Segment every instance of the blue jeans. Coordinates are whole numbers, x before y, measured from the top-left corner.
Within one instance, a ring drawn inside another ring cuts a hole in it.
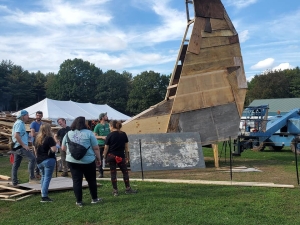
[[[52,176],[55,166],[56,160],[53,158],[50,158],[46,159],[39,164],[38,165],[39,170],[40,168],[41,180],[41,193],[42,197],[47,197],[48,195],[48,190]]]
[[[29,176],[30,179],[35,179],[34,170],[36,162],[36,159],[34,155],[31,151],[27,151],[26,149],[22,148],[17,150],[14,153],[14,162],[12,168],[12,183],[17,185],[18,181],[17,175],[18,169],[24,156],[28,158],[29,162],[28,166]]]

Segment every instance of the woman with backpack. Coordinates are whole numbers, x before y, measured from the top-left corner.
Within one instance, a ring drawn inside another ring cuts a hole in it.
[[[111,180],[113,188],[113,195],[118,197],[117,179],[117,175],[116,166],[118,165],[123,174],[123,180],[125,184],[125,194],[134,194],[138,192],[130,187],[128,171],[126,163],[130,162],[129,161],[128,140],[126,133],[121,131],[122,124],[120,121],[112,120],[109,124],[110,130],[112,132],[108,134],[105,141],[105,145],[104,150],[103,157],[110,166]]]
[[[72,176],[73,184],[73,189],[76,199],[76,203],[79,207],[83,207],[82,196],[82,186],[83,174],[88,184],[89,188],[92,199],[91,203],[97,203],[102,201],[102,199],[98,197],[97,193],[96,170],[96,166],[100,167],[101,163],[100,152],[97,140],[93,132],[87,129],[85,117],[80,116],[75,119],[72,124],[70,128],[71,129],[64,137],[62,143],[61,149],[66,152],[66,160]]]
[[[37,163],[37,165],[40,171],[41,177],[41,194],[42,198],[41,202],[53,202],[51,201],[53,200],[48,197],[48,190],[52,176],[55,166],[56,160],[55,153],[57,149],[56,147],[56,143],[53,137],[50,124],[44,122],[41,126],[39,131],[36,137],[35,144],[35,151]]]

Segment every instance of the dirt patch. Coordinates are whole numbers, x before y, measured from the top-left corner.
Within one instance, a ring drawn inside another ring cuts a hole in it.
[[[232,181],[255,182],[269,182],[277,184],[284,184],[297,185],[296,167],[293,171],[291,166],[287,169],[285,165],[278,165],[276,161],[270,160],[267,163],[265,160],[263,165],[261,161],[245,160],[243,159],[239,161],[235,160],[232,168],[239,167],[255,168],[262,172],[232,172]],[[220,163],[220,168],[215,168],[214,165],[213,158],[205,158],[206,166],[208,168],[202,169],[192,169],[153,171],[144,171],[143,174],[145,179],[173,179],[196,180],[226,181],[231,181],[230,165],[228,161]],[[142,172],[130,172],[130,178],[142,178]]]

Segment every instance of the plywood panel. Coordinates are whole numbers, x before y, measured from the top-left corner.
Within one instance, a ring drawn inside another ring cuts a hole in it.
[[[54,177],[56,178],[52,178],[49,187],[49,191],[54,191],[61,190],[72,189],[73,187],[73,183],[72,178],[66,177]],[[38,192],[42,191],[41,190],[41,185],[39,184],[24,183],[19,185],[20,187],[24,187],[33,189],[33,191]],[[85,181],[82,182],[83,187],[88,187],[88,183]]]
[[[240,99],[241,101],[239,94],[238,82],[237,83],[236,71],[229,73],[228,76],[228,80],[232,88],[233,94],[237,107],[240,117],[241,116],[243,111],[243,105],[241,109],[240,104]]]
[[[228,70],[219,70],[221,71],[216,71],[185,76],[181,77],[181,79],[178,85],[176,97],[173,104],[172,113],[177,113],[204,108],[225,104],[227,104],[234,101],[234,98],[230,84],[227,78]]]
[[[202,92],[197,92],[195,93],[190,93],[186,95],[181,95],[176,97],[176,104],[174,104],[172,109],[172,113],[177,113],[204,108],[205,108],[203,96],[202,98]]]
[[[241,117],[244,109],[244,103],[247,91],[247,89],[238,89],[238,91],[233,93],[234,95],[235,100],[239,114],[240,118]]]
[[[179,124],[179,122],[180,114],[172,114],[170,118],[169,124],[168,127],[167,133],[180,132],[178,124]]]
[[[234,102],[234,99],[231,88],[230,86],[226,87],[213,90],[191,93],[184,95],[176,96],[174,104],[172,109],[172,113],[179,113],[194,110],[205,108],[212,107],[224,104],[227,104],[231,102]]]
[[[226,30],[230,29],[229,25],[228,25],[226,20],[222,19],[217,19],[211,18],[210,21],[212,29],[213,30]]]
[[[225,58],[218,60],[220,61],[201,62],[196,62],[184,65],[184,69],[182,72],[182,77],[200,73],[203,72],[208,72],[216,70],[225,70],[228,68],[226,67],[235,66],[235,64],[234,57],[228,57],[230,58]]]
[[[207,48],[219,46],[228,45],[230,44],[230,41],[228,37],[205,37],[207,38],[202,38],[202,42],[201,49],[203,48]]]
[[[193,0],[194,4],[195,12],[197,17],[205,17],[216,18],[220,18],[220,19],[224,18],[224,7],[220,0]]]
[[[170,117],[170,115],[165,115],[161,116],[157,116],[148,118],[138,119],[133,120],[127,123],[122,125],[122,130],[128,134],[136,134],[161,133],[165,133],[167,130],[168,125]]]
[[[229,83],[227,79],[227,70],[220,70],[218,71],[209,72],[203,73],[199,73],[187,76],[182,77],[178,85],[177,93],[177,97],[179,95],[191,93],[199,91],[205,91],[229,86]]]
[[[245,75],[243,63],[242,57],[234,57],[235,65],[240,67],[237,71],[237,75],[238,87],[241,88],[245,88],[249,87],[247,85],[247,81]]]
[[[237,33],[236,35],[229,37],[229,41],[231,45],[232,44],[239,43],[239,39]]]
[[[232,36],[234,35],[232,31],[230,30],[216,30],[214,31],[213,31],[210,33],[203,31],[202,31],[201,35],[203,38],[206,37],[219,37],[217,36],[221,37],[219,36],[223,37],[221,36],[225,37]]]
[[[229,103],[229,104],[208,108],[186,112],[180,114],[179,125],[178,129],[182,132],[192,132],[199,131],[202,145],[214,144],[218,141],[228,140],[230,135],[232,139],[237,136],[239,129],[240,118],[235,103]]]
[[[201,54],[197,55],[187,52],[185,59],[185,60],[183,67],[183,71],[185,66],[185,65],[194,64],[201,62],[201,63],[208,62],[217,62],[226,58],[235,57],[241,57],[241,52],[240,47],[238,43],[234,44],[221,46],[211,48],[201,49],[200,53]],[[182,72],[181,76],[184,75]]]
[[[164,115],[168,115],[172,112],[171,111],[173,105],[174,99],[169,99],[171,100],[165,100],[158,104],[150,108],[152,109],[143,114],[136,118],[140,119],[145,118],[159,116]]]
[[[205,25],[205,18],[196,17],[195,19],[193,28],[187,51],[191,52],[195,54],[199,54],[200,50],[201,42],[202,37],[201,34],[204,29]]]

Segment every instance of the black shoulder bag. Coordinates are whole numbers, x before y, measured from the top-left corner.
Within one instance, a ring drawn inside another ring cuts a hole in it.
[[[69,139],[68,133],[66,134],[67,138],[68,148],[70,152],[72,157],[77,160],[79,160],[83,158],[87,152],[87,150],[91,147],[85,148],[84,146],[77,143],[73,142]]]

